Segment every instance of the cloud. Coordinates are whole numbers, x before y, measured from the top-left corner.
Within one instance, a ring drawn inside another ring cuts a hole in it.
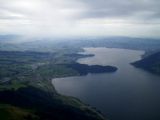
[[[63,0],[15,0],[9,1],[11,0],[4,0],[6,1],[1,0],[0,3],[0,14],[1,12],[0,18],[1,26],[3,26],[11,29],[8,31],[12,31],[12,27],[19,32],[23,32],[21,30],[22,26],[24,28],[24,32],[28,32],[31,30],[32,34],[33,33],[37,32],[38,35],[40,31],[41,32],[45,34],[54,31],[55,35],[58,31],[65,29],[65,28],[70,26],[73,21],[74,17],[81,12],[79,8],[77,7],[75,7],[75,2],[69,2],[71,3],[66,2]],[[80,4],[76,4],[79,6],[80,8]],[[22,19],[23,17],[23,21]]]
[[[160,7],[160,1],[158,0],[119,0],[121,1],[113,0],[80,0],[88,5],[88,9],[84,15],[86,17],[96,18],[103,17],[113,17],[118,18],[125,17],[123,18],[130,17],[135,17],[135,19],[144,18],[158,18],[159,20],[160,16],[160,10],[159,5]]]
[[[10,33],[30,35],[41,36],[91,36],[95,35],[95,36],[118,35],[133,36],[154,37],[160,37],[160,22],[159,24],[160,16],[160,0],[119,0],[121,1],[113,0],[54,0],[0,0],[0,33],[10,34]]]

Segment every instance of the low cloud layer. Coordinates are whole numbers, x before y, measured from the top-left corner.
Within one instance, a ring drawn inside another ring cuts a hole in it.
[[[67,0],[69,1],[63,0],[0,0],[0,34],[21,34],[35,36],[96,36],[115,36],[119,35],[123,36],[144,37],[153,37],[160,38],[160,0],[119,0],[121,1],[113,0]]]

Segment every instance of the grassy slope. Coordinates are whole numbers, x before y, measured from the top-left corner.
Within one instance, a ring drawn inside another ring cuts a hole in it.
[[[24,109],[10,105],[6,104],[0,104],[0,119],[3,120],[12,120],[10,119],[15,120],[27,120],[25,119],[35,120],[39,119],[39,117],[35,115],[33,111]]]
[[[38,116],[37,118],[37,120],[39,116],[39,120],[50,120],[57,119],[64,120],[62,119],[79,120],[84,120],[82,119],[89,120],[103,120],[104,118],[95,110],[89,106],[88,106],[84,104],[80,101],[74,98],[70,97],[62,96],[58,94],[54,93],[50,91],[47,92],[35,87],[29,86],[30,87],[22,88],[21,88],[15,91],[8,90],[0,92],[0,102],[4,104],[10,104],[11,106],[15,106],[22,109],[28,109],[31,111],[35,111],[34,113],[32,112],[28,112],[34,116]],[[25,119],[29,120],[28,118]],[[22,116],[24,115],[23,113]],[[12,101],[11,99],[12,97]]]
[[[63,55],[62,53],[58,54],[48,53],[24,52],[9,52],[1,51],[0,54],[0,101],[0,119],[6,120],[10,119],[11,120],[17,119],[16,120],[22,119],[27,120],[35,119],[42,120],[51,120],[56,119],[65,120],[66,118],[72,120],[102,120],[105,118],[101,114],[91,107],[84,104],[76,98],[68,97],[58,94],[51,84],[51,78],[56,77],[62,77],[66,76],[79,75],[79,73],[73,69],[66,66],[65,64],[71,63],[79,57],[85,57],[83,56],[76,56],[76,57],[72,54],[71,56],[67,55]]]

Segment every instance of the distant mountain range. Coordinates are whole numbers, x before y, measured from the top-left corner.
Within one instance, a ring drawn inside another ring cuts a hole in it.
[[[0,35],[0,41],[9,40],[11,40],[18,37],[18,35]]]
[[[138,50],[151,51],[155,51],[160,50],[160,40],[156,39],[142,38],[121,37],[106,37],[88,38],[62,38],[40,38],[42,39],[34,38],[25,38],[21,36],[11,35],[0,35],[0,50],[11,51],[38,51],[42,52],[43,51],[52,52],[56,48],[60,49],[73,48],[80,48],[80,49],[84,47],[100,47],[117,48],[121,48]]]

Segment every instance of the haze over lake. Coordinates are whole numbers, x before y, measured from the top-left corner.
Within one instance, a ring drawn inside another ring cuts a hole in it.
[[[144,51],[130,50],[126,49],[108,48],[85,48],[85,52],[82,54],[95,54],[94,57],[83,58],[78,60],[77,62],[85,64],[94,65],[106,65],[115,66],[119,69],[114,73],[94,74],[89,74],[86,76],[70,77],[53,79],[53,83],[57,91],[62,94],[76,97],[89,104],[95,107],[103,113],[111,120],[160,120],[160,101],[160,77],[140,69],[136,68],[130,64],[135,61],[140,60],[142,55],[144,54]]]

